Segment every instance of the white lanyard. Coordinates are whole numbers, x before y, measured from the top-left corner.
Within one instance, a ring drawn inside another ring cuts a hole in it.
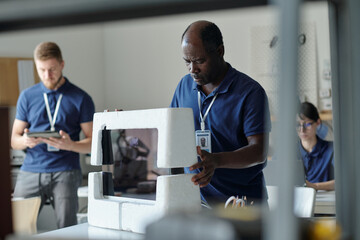
[[[48,98],[46,93],[43,93],[45,103],[47,111],[47,116],[48,114],[49,121],[51,128],[50,130],[53,131],[55,131],[55,124],[57,116],[59,109],[60,104],[63,94],[60,94],[59,99],[57,101],[53,117],[52,118],[51,113],[49,105]]]
[[[201,98],[200,91],[198,91],[198,104],[199,110],[201,121],[201,130],[204,131],[205,129],[205,120],[215,100],[218,94],[217,92],[216,94],[213,98],[209,106],[206,111],[204,116],[202,116],[201,107]]]

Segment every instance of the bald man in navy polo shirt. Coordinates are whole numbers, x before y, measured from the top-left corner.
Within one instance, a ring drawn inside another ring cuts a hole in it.
[[[215,24],[207,21],[197,21],[188,26],[182,36],[182,43],[183,58],[190,73],[183,77],[176,89],[170,107],[193,108],[196,138],[207,136],[211,142],[210,150],[201,149],[201,145],[196,147],[199,155],[197,163],[183,170],[187,173],[196,173],[192,180],[195,184],[200,186],[202,200],[209,205],[220,202],[224,203],[230,196],[246,197],[250,202],[261,203],[262,199],[267,197],[266,193],[264,176],[262,171],[266,164],[268,144],[268,137],[271,127],[268,100],[264,89],[255,81],[248,76],[236,70],[224,60],[224,46],[221,32]]]

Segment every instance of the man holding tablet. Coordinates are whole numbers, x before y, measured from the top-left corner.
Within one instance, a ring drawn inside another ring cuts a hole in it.
[[[89,153],[91,149],[92,125],[94,111],[94,104],[90,96],[84,91],[70,82],[63,74],[64,63],[60,48],[54,42],[43,42],[38,45],[34,52],[34,59],[41,82],[21,92],[17,104],[17,110],[12,132],[11,145],[13,149],[26,149],[26,156],[17,179],[14,192],[14,197],[25,197],[42,196],[42,206],[48,198],[55,210],[58,228],[69,226],[77,224],[78,199],[77,194],[77,189],[81,184],[82,176],[80,168],[79,153]],[[79,132],[83,131],[85,138],[80,141]]]

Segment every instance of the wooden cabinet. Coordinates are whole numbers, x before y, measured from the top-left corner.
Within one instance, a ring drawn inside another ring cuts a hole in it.
[[[19,76],[18,61],[24,60],[33,61],[33,58],[6,58],[2,57],[4,58],[0,58],[0,105],[7,106],[16,106],[17,101],[19,94]],[[39,82],[39,78],[37,74],[35,64],[34,64],[34,71],[33,71],[35,83]]]
[[[332,111],[322,111],[318,114],[320,115],[320,119],[324,121],[331,121],[332,119]]]
[[[0,239],[5,239],[5,236],[13,232],[12,227],[12,216],[10,196],[11,196],[10,165],[10,156],[9,149],[10,151],[9,127],[8,129],[9,123],[9,109],[6,107],[0,107],[0,157],[1,161],[0,174],[0,187],[1,191],[0,200],[1,211],[0,220]]]

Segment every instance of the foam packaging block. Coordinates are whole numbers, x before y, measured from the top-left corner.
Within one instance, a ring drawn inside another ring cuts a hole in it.
[[[131,198],[108,196],[104,196],[102,178],[102,172],[91,172],[89,176],[88,217],[88,223],[94,226],[141,233],[145,233],[146,226],[155,221],[168,214],[176,212],[197,212],[201,210],[201,203],[199,186],[192,183],[191,178],[194,174],[165,175],[157,177],[156,200],[148,200]],[[157,166],[161,168],[187,167],[197,162],[197,157],[195,145],[195,141],[193,117],[192,109],[184,108],[166,108],[162,109],[156,109],[129,111],[96,113],[94,116],[91,159],[91,165],[103,165],[102,157],[101,136],[103,129],[111,130],[114,129],[133,129],[156,128],[158,133]]]
[[[193,174],[182,174],[171,176],[159,176],[157,181],[156,200],[149,200],[109,196],[102,195],[102,172],[89,173],[88,219],[88,224],[95,226],[141,233],[145,233],[146,226],[151,223],[170,213],[181,212],[197,212],[201,210],[201,206],[200,191],[198,186],[193,184],[190,180]]]
[[[158,109],[139,110],[127,111],[95,113],[93,121],[93,135],[92,140],[91,165],[103,165],[102,159],[101,136],[101,131],[106,127],[107,130],[116,129],[138,129],[155,128],[158,130],[157,167],[162,168],[172,168],[189,166],[196,163],[195,133],[194,126],[192,109],[188,108],[162,108]]]

